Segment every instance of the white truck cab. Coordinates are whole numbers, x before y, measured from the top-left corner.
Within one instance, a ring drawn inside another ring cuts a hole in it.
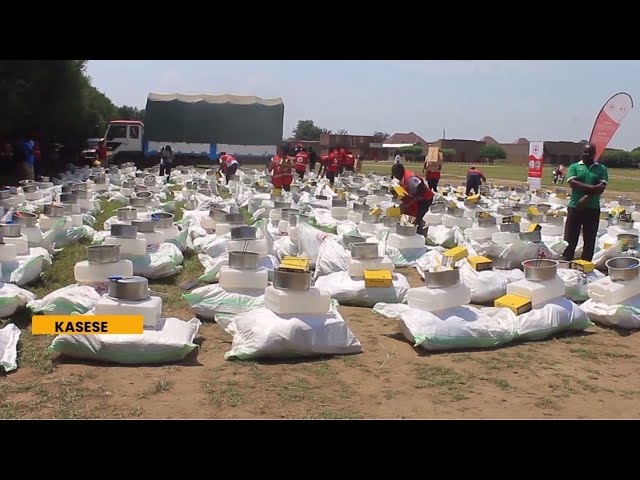
[[[118,120],[110,122],[105,134],[105,138],[109,155],[116,155],[129,154],[135,156],[144,154],[143,143],[144,124],[140,121],[122,120]]]

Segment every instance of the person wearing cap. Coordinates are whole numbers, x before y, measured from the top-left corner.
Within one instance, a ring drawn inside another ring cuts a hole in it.
[[[433,192],[420,176],[416,175],[413,171],[404,168],[400,162],[392,165],[392,177],[399,181],[401,186],[407,191],[408,195],[402,198],[401,211],[404,214],[415,218],[419,233],[423,233],[425,225],[423,218],[430,208],[434,196]]]
[[[574,260],[575,252],[579,237],[582,230],[584,244],[581,257],[582,260],[591,261],[593,257],[600,217],[600,198],[608,183],[608,172],[606,167],[595,160],[596,146],[588,142],[583,148],[580,161],[570,165],[567,175],[567,180],[571,189],[571,193],[565,227],[565,234],[564,239],[568,244],[563,254],[563,259],[567,261]]]

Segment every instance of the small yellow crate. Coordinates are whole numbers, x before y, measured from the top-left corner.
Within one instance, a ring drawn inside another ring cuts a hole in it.
[[[374,207],[369,213],[372,215],[381,215],[382,213],[382,212],[381,208],[377,207]]]
[[[373,271],[371,270],[364,270],[365,288],[388,288],[393,286],[392,273],[388,270]]]
[[[395,186],[391,188],[391,194],[396,198],[401,199],[407,196],[408,196],[408,192],[401,186]]]
[[[585,260],[579,259],[581,260],[576,260],[572,262],[571,263],[571,268],[577,270],[587,273],[593,272],[595,269],[595,264],[591,262]]]
[[[449,258],[453,261],[456,262],[463,259],[463,258],[467,257],[468,253],[467,249],[463,246],[459,246],[448,250],[443,253],[443,257]]]
[[[301,272],[305,272],[309,270],[310,261],[309,258],[285,256],[280,265],[280,270],[289,271]]]
[[[492,260],[486,257],[482,256],[473,256],[467,258],[467,261],[474,270],[479,272],[492,269]]]
[[[532,206],[527,209],[527,213],[531,215],[540,215],[540,213],[538,209],[536,207]]]
[[[480,194],[476,194],[468,196],[467,195],[466,200],[469,202],[474,203],[478,203],[480,200]]]
[[[402,216],[401,215],[401,211],[400,208],[396,207],[391,207],[386,210],[386,216],[389,217],[393,217],[393,218]]]
[[[532,232],[536,231],[541,230],[541,226],[540,225],[536,223],[533,223],[528,227],[527,232]]]
[[[507,308],[517,315],[520,315],[527,312],[532,310],[532,305],[531,301],[527,298],[516,295],[511,294],[507,294],[499,298],[494,301],[494,306],[500,308]]]
[[[279,188],[274,188],[272,191],[273,195],[278,196],[282,195],[281,194],[281,189]]]

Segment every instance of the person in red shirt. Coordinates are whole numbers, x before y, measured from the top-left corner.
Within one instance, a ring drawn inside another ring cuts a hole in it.
[[[225,152],[221,152],[219,159],[220,165],[220,171],[225,174],[226,179],[226,183],[228,184],[231,176],[235,175],[239,164],[236,158],[230,155]]]
[[[318,177],[322,178],[323,175],[326,174],[326,170],[330,160],[330,155],[321,156],[321,157],[319,161],[320,165],[318,172]]]
[[[299,176],[300,180],[304,179],[305,170],[306,172],[306,167],[309,161],[309,157],[306,151],[302,145],[298,145],[296,149],[295,162],[295,168],[296,172]]]
[[[347,171],[354,172],[355,170],[355,158],[351,151],[347,151],[345,159],[344,170]]]
[[[281,149],[280,154],[273,157],[269,169],[272,173],[272,183],[275,188],[281,188],[287,191],[290,191],[290,186],[293,180],[292,170],[293,164],[285,149]]]
[[[344,169],[346,164],[347,154],[344,148],[340,147],[337,150],[338,160],[339,158],[338,168],[339,166],[338,171],[341,176],[344,172]]]
[[[430,208],[434,196],[433,192],[420,176],[416,175],[412,170],[405,169],[403,165],[401,163],[392,165],[392,177],[398,180],[403,188],[410,194],[402,199],[401,208],[402,213],[415,218],[419,233],[423,233],[425,225],[423,218]]]
[[[476,194],[480,193],[479,192],[479,188],[482,182],[486,182],[486,177],[474,166],[468,170],[467,174],[466,191],[466,196],[470,195],[472,191]]]
[[[336,175],[338,174],[340,166],[340,162],[338,153],[337,149],[333,149],[329,155],[329,159],[326,168],[326,178],[329,179],[330,185],[334,185]]]
[[[102,165],[106,167],[107,165],[107,159],[108,153],[106,144],[105,140],[101,140],[98,144],[96,150],[97,156]]]

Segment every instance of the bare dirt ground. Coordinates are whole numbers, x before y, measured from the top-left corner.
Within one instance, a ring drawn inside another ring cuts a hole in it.
[[[364,347],[364,353],[358,355],[289,361],[235,362],[223,360],[223,354],[230,349],[231,338],[214,323],[205,323],[199,333],[200,352],[181,363],[167,366],[111,366],[49,357],[45,351],[52,337],[30,335],[28,330],[23,332],[18,371],[0,378],[0,418],[83,418],[212,419],[273,418],[277,419],[444,418],[640,418],[640,336],[596,327],[578,335],[563,336],[539,342],[517,343],[496,350],[433,354],[416,349],[399,335],[396,321],[374,314],[367,308],[341,307],[340,311]],[[184,319],[191,318],[190,312],[172,304],[165,313]],[[402,269],[415,287],[421,283],[414,269]]]

